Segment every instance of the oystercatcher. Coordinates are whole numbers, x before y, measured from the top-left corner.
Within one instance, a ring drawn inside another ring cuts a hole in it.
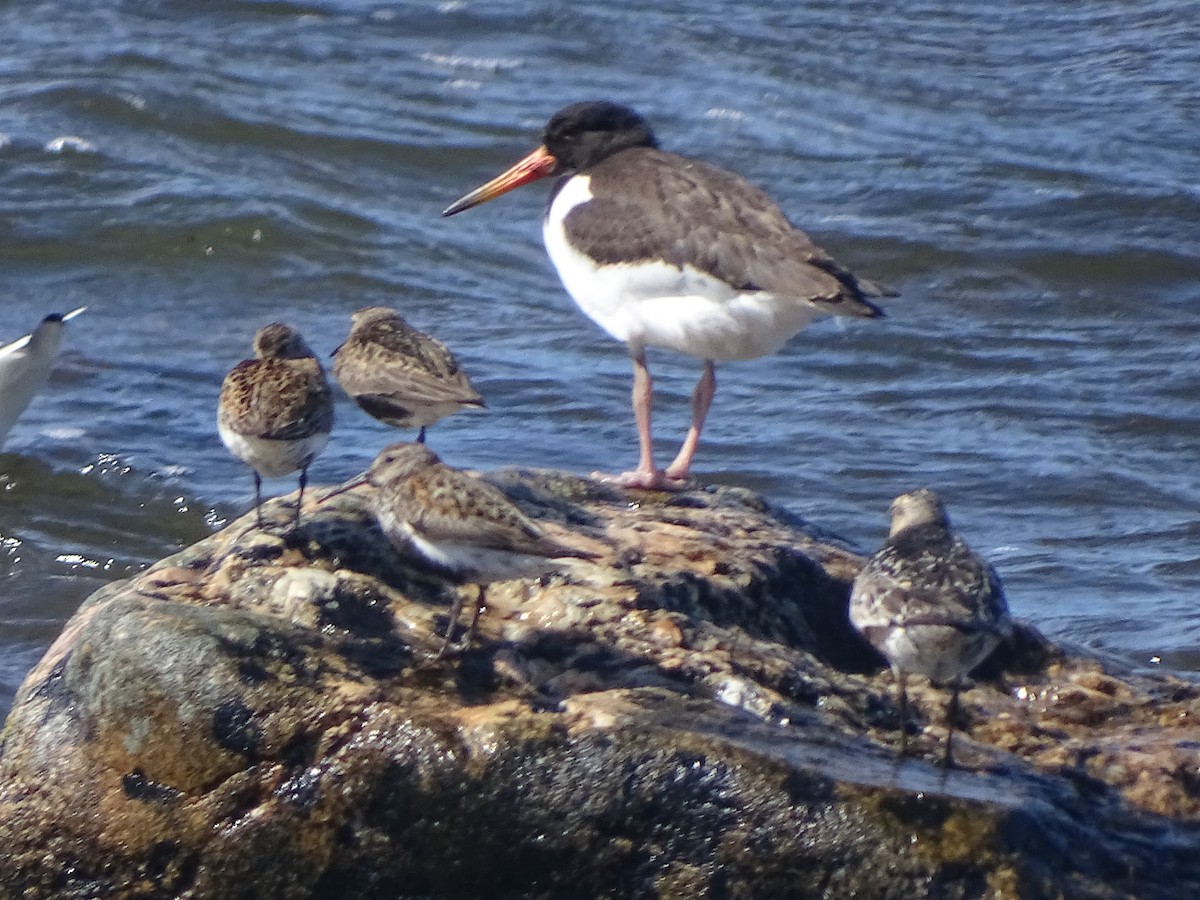
[[[681,489],[686,482],[715,389],[715,362],[759,357],[776,351],[820,313],[873,319],[883,312],[865,298],[892,292],[854,275],[790,223],[776,204],[762,191],[734,173],[691,158],[660,150],[650,125],[634,109],[603,101],[572,104],[557,112],[544,128],[541,145],[505,172],[450,205],[442,214],[452,216],[526,183],[551,175],[563,175],[552,190],[544,219],[544,242],[567,291],[590,318],[628,347],[634,367],[633,406],[639,434],[640,456],[637,468],[618,477],[625,486],[655,489]],[[675,460],[664,470],[654,466],[651,430],[652,382],[645,359],[648,346],[673,350],[705,360],[703,372],[692,395],[692,424]]]

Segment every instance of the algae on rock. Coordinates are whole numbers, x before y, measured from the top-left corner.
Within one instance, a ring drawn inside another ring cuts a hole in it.
[[[899,760],[891,749],[897,723],[889,673],[846,620],[847,588],[862,559],[743,490],[714,488],[677,495],[626,494],[562,473],[506,471],[491,478],[531,515],[602,556],[562,576],[493,585],[476,647],[457,660],[430,666],[454,585],[399,558],[372,523],[364,488],[306,510],[298,541],[283,540],[292,512],[282,501],[266,504],[267,532],[247,517],[133,578],[96,592],[25,681],[4,732],[0,771],[0,897],[757,897],[1200,896],[1200,727],[1200,690],[1178,679],[1146,677],[1058,646],[1022,625],[962,696],[968,719],[955,772],[936,769],[942,695],[914,685],[917,757]]]

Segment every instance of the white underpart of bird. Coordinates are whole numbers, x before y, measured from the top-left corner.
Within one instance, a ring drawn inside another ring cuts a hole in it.
[[[87,307],[83,306],[61,316],[54,314],[46,317],[31,334],[26,335],[0,348],[0,449],[2,449],[8,434],[14,424],[47,382],[61,346],[65,323],[85,311]]]
[[[568,292],[585,314],[628,348],[633,369],[631,399],[640,451],[636,468],[616,475],[595,472],[596,477],[634,489],[685,490],[716,387],[715,366],[725,361],[751,359],[775,352],[819,314],[878,319],[884,313],[866,297],[894,295],[895,291],[855,276],[796,227],[766,193],[735,173],[690,157],[660,149],[650,124],[636,110],[604,100],[571,104],[554,114],[543,129],[541,144],[504,172],[450,204],[442,215],[455,215],[523,185],[556,175],[543,223],[543,237],[551,259]],[[673,461],[665,469],[655,466],[653,440],[653,382],[646,355],[647,348],[663,348],[700,359],[704,366],[691,396],[691,424]]]
[[[817,307],[800,303],[782,304],[777,296],[761,291],[738,291],[723,281],[691,266],[641,262],[635,266],[600,265],[572,246],[566,236],[564,221],[571,210],[592,200],[588,176],[576,175],[555,195],[543,227],[544,244],[564,286],[584,313],[614,338],[626,343],[634,353],[648,347],[662,348],[703,359],[718,361],[748,360],[779,351],[793,335],[819,315]]]

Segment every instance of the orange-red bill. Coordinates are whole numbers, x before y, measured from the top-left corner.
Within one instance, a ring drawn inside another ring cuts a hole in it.
[[[500,175],[469,193],[453,203],[443,211],[442,216],[450,216],[488,201],[520,186],[553,174],[557,170],[558,161],[543,145],[539,147]]]

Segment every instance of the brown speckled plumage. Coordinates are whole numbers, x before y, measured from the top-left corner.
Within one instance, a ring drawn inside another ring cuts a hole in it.
[[[353,313],[351,330],[345,341],[334,353],[333,374],[346,392],[369,415],[393,427],[421,429],[419,440],[423,440],[426,426],[461,409],[485,407],[484,402],[453,354],[441,341],[410,326],[394,309],[373,306]]]
[[[892,526],[888,541],[867,563],[854,581],[849,610],[851,621],[889,661],[895,671],[901,708],[901,742],[904,746],[905,676],[913,672],[925,675],[936,683],[952,682],[952,688],[945,762],[951,762],[951,745],[960,679],[987,657],[1008,630],[1010,615],[997,571],[952,531],[943,506],[934,491],[922,489],[898,497],[892,504]]]
[[[570,241],[579,251],[603,264],[629,264],[660,260],[681,269],[688,266],[718,278],[739,292],[763,291],[837,315],[873,318],[883,314],[865,298],[886,293],[885,289],[853,274],[790,222],[775,202],[764,192],[737,174],[703,162],[650,147],[634,147],[609,157],[586,169],[594,199],[573,209],[564,221]]]
[[[254,340],[255,358],[240,362],[224,379],[218,405],[218,430],[229,451],[255,470],[256,511],[261,503],[261,477],[280,477],[300,471],[300,494],[296,515],[297,522],[309,465],[325,444],[332,429],[334,418],[332,394],[320,364],[296,329],[281,323],[273,323],[258,330]]]
[[[445,464],[423,444],[393,444],[378,455],[362,479],[376,486],[375,513],[381,528],[396,548],[463,584],[479,584],[476,606],[463,645],[469,645],[485,601],[485,587],[490,582],[544,574],[557,568],[552,560],[567,557],[590,559],[594,555],[553,540],[496,487]],[[463,601],[460,594],[451,612],[445,642],[439,657],[448,652]]]

